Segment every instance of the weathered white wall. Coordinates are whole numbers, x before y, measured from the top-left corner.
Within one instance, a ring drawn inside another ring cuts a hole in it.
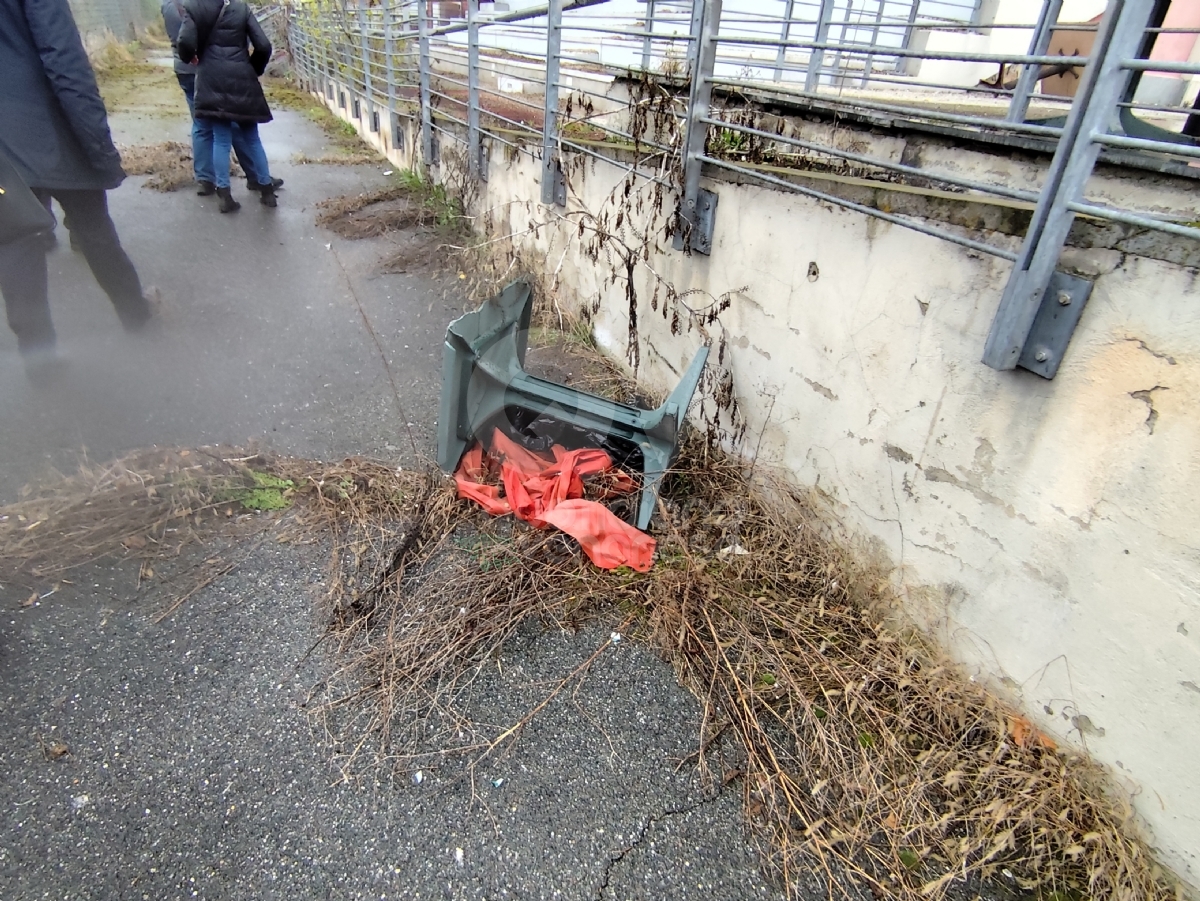
[[[729,333],[735,387],[752,436],[763,435],[761,454],[803,484],[817,483],[839,501],[848,522],[881,541],[916,614],[964,661],[1007,686],[1048,731],[1091,752],[1125,780],[1166,861],[1192,882],[1200,882],[1200,787],[1193,753],[1200,744],[1200,338],[1195,272],[1102,250],[1073,256],[1101,275],[1064,367],[1051,383],[1022,371],[1000,374],[977,362],[1009,267],[933,238],[771,190],[721,183],[716,245],[710,258],[665,254],[654,266],[680,290],[745,288],[722,319]],[[567,252],[561,281],[585,299],[605,294],[596,336],[617,358],[624,357],[627,323],[621,287],[604,291],[596,268]],[[642,304],[643,376],[661,388],[672,386],[696,347],[698,336],[672,337],[664,320]],[[508,228],[521,232],[530,217],[524,199],[537,196],[534,165],[493,165],[485,205],[512,212]],[[599,166],[578,183],[583,204],[596,211],[621,173]],[[567,226],[520,242],[556,262],[575,229]]]
[[[817,484],[837,500],[849,526],[878,540],[914,615],[976,672],[1006,686],[1045,730],[1103,760],[1129,789],[1162,859],[1193,884],[1200,884],[1200,782],[1194,757],[1200,745],[1200,304],[1196,271],[1112,251],[1066,251],[1071,265],[1097,275],[1094,293],[1058,376],[1050,382],[1023,371],[998,373],[977,362],[1010,265],[886,223],[773,190],[714,182],[721,199],[711,258],[667,252],[652,258],[652,265],[681,291],[696,287],[715,293],[745,286],[721,318],[729,343],[728,360],[753,451],[761,434],[760,458],[783,467],[798,483]],[[604,285],[611,270],[580,255],[576,221],[538,203],[540,165],[525,155],[513,162],[496,146],[480,207],[517,246],[559,269],[563,305],[602,299],[596,337],[617,358],[624,358],[627,327],[624,287]],[[651,291],[643,270],[640,290],[641,377],[657,388],[672,387],[701,339],[695,332],[678,337],[648,304]],[[606,163],[590,163],[571,179],[571,208],[599,212],[624,173]],[[550,223],[536,234],[527,231],[531,220]]]

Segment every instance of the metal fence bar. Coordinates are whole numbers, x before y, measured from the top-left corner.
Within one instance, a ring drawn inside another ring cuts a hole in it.
[[[816,28],[815,39],[816,44],[823,45],[827,42],[834,9],[834,0],[821,0],[819,15]],[[810,50],[809,58],[805,82],[805,91],[814,92],[819,84],[820,74],[823,58],[823,47],[818,47]],[[786,38],[779,49],[783,51],[791,42]]]
[[[363,98],[367,107],[371,106],[371,100],[373,93],[368,39],[365,19],[368,0],[359,0],[357,8],[357,16],[360,33],[360,51],[363,70]],[[369,108],[359,110],[367,119],[369,124],[371,118]]]
[[[652,36],[654,31],[655,17],[655,10],[656,0],[646,0],[645,31],[645,35],[642,46],[641,69],[646,72],[650,69],[652,45]]]
[[[696,51],[688,102],[683,163],[684,172],[680,214],[684,231],[676,240],[677,249],[692,249],[712,243],[710,239],[700,242],[696,233],[701,228],[700,181],[709,126],[702,119],[710,114],[712,81],[723,0],[693,0],[694,8],[700,8],[700,16],[693,15],[693,43]]]
[[[468,0],[468,150],[468,165],[470,174],[477,178],[487,178],[483,163],[482,144],[479,127],[480,121],[479,62],[479,0]]]
[[[541,198],[543,203],[565,205],[565,194],[562,183],[563,175],[558,153],[558,92],[562,30],[563,0],[550,0],[547,11],[547,31],[543,134],[543,173],[541,183]]]
[[[1028,64],[1022,66],[1005,121],[1017,123],[1023,122],[1027,114],[1031,95],[1040,70],[1040,65]],[[1060,15],[1063,0],[1045,0],[1042,7],[1029,48],[1029,56],[1041,56],[1047,52],[1052,34],[1052,30]]]
[[[387,86],[388,132],[393,149],[400,149],[401,141],[401,134],[396,112],[396,96],[395,43],[393,31],[394,19],[392,6],[384,6],[383,11],[385,70]]]
[[[874,46],[877,44],[883,17],[883,10],[886,0],[877,0],[878,3],[875,20],[871,35],[870,43]],[[864,63],[863,75],[861,81],[860,86],[865,88],[873,72],[875,54],[873,53],[867,56]]]
[[[422,0],[418,4],[419,77],[421,128],[421,151],[422,165],[427,174],[432,163],[433,151],[432,116],[432,101],[430,83],[430,31],[427,4]]]
[[[781,42],[789,41],[794,13],[795,0],[786,0],[784,15],[784,22],[781,32]],[[777,53],[773,75],[773,81],[778,82],[782,81],[783,68],[786,57],[786,43],[781,43]]]
[[[913,35],[918,18],[919,0],[912,0],[903,34],[901,45],[902,50],[910,49]],[[898,74],[903,74],[907,66],[906,57],[898,56],[893,70]]]
[[[1130,76],[1119,62],[1137,49],[1154,0],[1111,0],[1098,29],[1092,63],[1086,69],[1036,207],[1025,240],[1008,281],[987,339],[982,361],[992,368],[1003,370],[1016,368],[1049,285],[1075,215],[1067,205],[1080,197],[1101,147],[1094,137],[1105,129]]]
[[[980,252],[1013,261],[1017,256],[1013,252],[928,226],[919,221],[892,214],[821,191],[803,186],[769,174],[733,165],[727,162],[708,157],[702,157],[703,163],[731,172],[749,176],[780,188],[807,196],[886,221]]]

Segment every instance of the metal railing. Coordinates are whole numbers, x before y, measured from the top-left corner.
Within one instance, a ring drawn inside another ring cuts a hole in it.
[[[506,13],[481,13],[478,0],[454,3],[311,0],[289,7],[289,40],[299,78],[376,133],[388,122],[385,146],[403,150],[411,132],[421,166],[437,165],[442,140],[462,143],[472,176],[487,179],[487,147],[498,144],[540,160],[543,203],[566,204],[564,164],[571,156],[596,157],[677,192],[680,225],[676,247],[706,254],[711,247],[718,192],[703,189],[702,177],[725,174],[818,199],[1014,262],[982,359],[997,369],[1021,366],[1052,378],[1091,285],[1055,269],[1076,215],[1193,240],[1200,238],[1193,210],[1170,215],[1090,200],[1085,193],[1097,158],[1200,178],[1200,110],[1185,99],[1200,83],[1200,65],[1178,58],[1180,41],[1196,43],[1197,23],[1175,24],[1170,0],[1109,0],[1103,15],[1090,22],[1060,23],[1061,0],[1044,0],[1036,22],[982,22],[978,0],[555,0]],[[868,142],[847,148],[805,120],[853,119],[895,132],[920,130],[981,143],[1011,145],[1053,154],[1039,188],[973,177],[958,170],[897,160]],[[932,186],[970,201],[1024,205],[1032,213],[1021,249],[997,237],[877,208],[804,175],[851,165],[862,179]],[[629,114],[631,87],[652,83],[671,100],[658,110],[674,124],[652,135]]]

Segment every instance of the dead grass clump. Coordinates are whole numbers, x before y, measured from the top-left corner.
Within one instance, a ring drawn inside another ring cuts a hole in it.
[[[402,172],[395,182],[378,190],[330,199],[318,204],[317,224],[349,239],[371,238],[406,232],[380,262],[380,271],[392,273],[456,265],[458,259],[452,254],[438,252],[463,240],[469,230],[460,204],[450,198],[443,187],[425,181],[413,172]]]
[[[342,237],[353,239],[375,237],[399,230],[428,224],[433,221],[432,213],[412,195],[412,191],[402,185],[394,185],[371,192],[345,196],[322,201],[316,205],[321,210],[316,219],[316,224],[329,229]]]
[[[226,528],[231,518],[250,509],[280,508],[284,484],[272,482],[262,458],[235,451],[208,448],[196,450],[154,449],[136,452],[106,464],[84,462],[76,474],[28,492],[17,502],[0,508],[0,580],[29,584],[58,579],[77,567],[106,558],[157,558],[177,556],[184,547]]]
[[[343,666],[326,687],[324,713],[354,711],[344,747],[347,768],[362,756],[405,764],[438,747],[483,756],[518,733],[525,720],[462,744],[456,700],[482,664],[525,621],[548,618],[574,624],[601,613],[629,617],[702,701],[704,713],[697,760],[712,785],[741,780],[748,819],[762,839],[767,863],[796,894],[800,875],[823,870],[831,895],[915,899],[941,896],[963,884],[997,879],[1045,898],[1167,899],[1174,894],[1133,829],[1130,807],[1105,793],[1105,773],[1083,756],[1060,751],[1025,720],[946,663],[917,635],[888,626],[889,581],[831,529],[818,499],[750,481],[737,463],[693,442],[668,481],[655,530],[659,543],[655,568],[648,574],[596,570],[564,536],[490,518],[456,496],[445,480],[409,473],[345,471],[336,491],[322,490],[312,507],[337,535],[329,633]]]
[[[181,142],[164,142],[160,144],[123,146],[119,148],[123,166],[127,174],[152,176],[145,183],[146,187],[162,192],[171,192],[194,182],[194,174],[191,147]]]
[[[185,143],[173,141],[146,145],[129,145],[119,147],[123,167],[128,175],[149,175],[144,187],[161,192],[171,192],[193,185],[195,181],[191,146]],[[244,178],[244,172],[235,160],[231,160],[231,178]]]

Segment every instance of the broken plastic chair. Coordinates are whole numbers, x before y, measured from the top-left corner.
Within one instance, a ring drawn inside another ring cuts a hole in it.
[[[452,322],[447,330],[444,350],[443,377],[438,428],[438,463],[446,472],[454,472],[470,442],[487,435],[491,425],[506,414],[511,421],[516,410],[631,443],[641,450],[643,461],[642,489],[636,524],[643,531],[650,522],[661,481],[676,455],[679,432],[707,359],[708,347],[699,349],[682,379],[661,407],[645,411],[530,375],[523,370],[532,306],[532,290],[528,283],[516,281],[475,310]]]

